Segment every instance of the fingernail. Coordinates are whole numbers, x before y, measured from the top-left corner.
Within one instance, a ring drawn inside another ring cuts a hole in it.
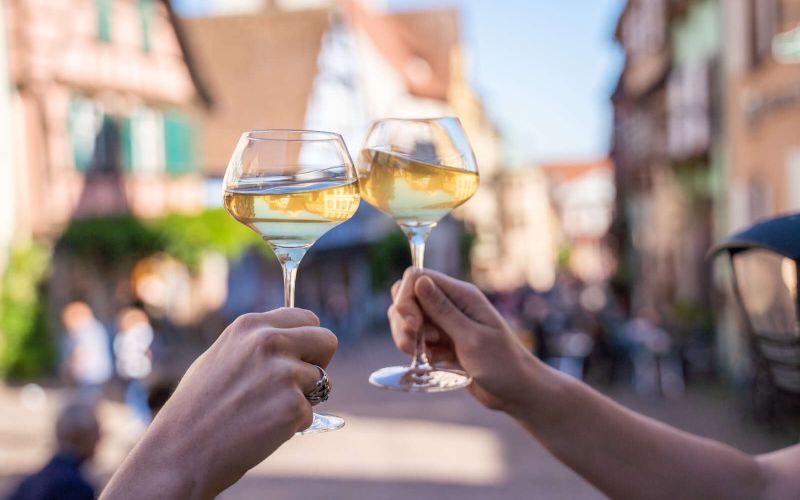
[[[420,285],[419,290],[422,296],[428,298],[433,298],[436,291],[436,287],[432,280],[428,276],[423,276],[418,280]]]

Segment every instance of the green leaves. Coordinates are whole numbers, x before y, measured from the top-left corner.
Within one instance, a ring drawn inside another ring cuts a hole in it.
[[[49,249],[42,245],[30,242],[13,248],[3,277],[0,292],[0,374],[4,377],[31,377],[46,373],[54,367],[55,359],[55,346],[51,336],[42,288],[50,270],[50,258]]]

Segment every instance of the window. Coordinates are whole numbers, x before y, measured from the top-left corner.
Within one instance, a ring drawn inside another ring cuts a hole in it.
[[[153,4],[153,0],[138,0],[138,9],[141,26],[142,42],[142,50],[148,54],[151,50],[151,31],[154,5]]]
[[[194,129],[191,121],[185,116],[177,112],[167,112],[164,116],[164,128],[165,146],[166,168],[168,173],[173,174],[181,174],[193,171],[195,162],[194,145]]]
[[[96,0],[97,10],[97,27],[98,39],[103,42],[111,42],[111,22],[112,0]]]
[[[131,117],[132,137],[131,141],[132,149],[131,159],[134,171],[141,174],[159,174],[165,171],[165,128],[164,117],[160,111],[142,105],[134,111]]]
[[[131,172],[133,169],[133,146],[132,119],[129,117],[122,117],[120,124],[120,135],[121,157],[122,165],[125,172]]]
[[[111,115],[104,114],[101,123],[102,124],[98,134],[95,139],[94,151],[90,163],[89,168],[94,171],[109,172],[118,170],[120,166],[120,134],[118,125]]]
[[[96,138],[102,126],[102,113],[94,102],[81,96],[74,96],[70,105],[69,121],[70,141],[74,166],[78,171],[85,172],[89,170],[94,154]]]

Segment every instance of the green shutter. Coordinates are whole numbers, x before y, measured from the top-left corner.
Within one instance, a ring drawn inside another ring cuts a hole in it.
[[[165,152],[166,169],[168,173],[175,175],[186,173],[192,171],[195,165],[194,142],[194,131],[191,121],[186,117],[177,112],[167,112],[164,116]]]
[[[111,14],[112,8],[111,4],[112,0],[96,0],[97,14],[97,19],[98,39],[104,42],[111,42]]]
[[[76,96],[71,99],[69,119],[70,142],[75,168],[81,172],[85,172],[89,169],[93,147],[93,144],[87,144],[80,132],[86,132],[79,129],[81,125],[80,120],[80,116],[87,103],[81,98]]]
[[[142,37],[142,48],[144,52],[149,53],[151,50],[151,29],[153,13],[153,4],[152,0],[138,0],[138,8],[141,25]]]
[[[122,117],[120,125],[120,136],[121,158],[124,171],[128,172],[132,172],[134,167],[133,162],[132,124],[132,117]]]

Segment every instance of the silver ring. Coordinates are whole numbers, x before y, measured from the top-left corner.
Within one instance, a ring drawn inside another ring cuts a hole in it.
[[[317,380],[312,390],[304,395],[309,402],[314,406],[327,400],[331,391],[332,386],[329,377],[323,368],[317,365],[313,365],[319,370],[321,376],[319,380]]]

